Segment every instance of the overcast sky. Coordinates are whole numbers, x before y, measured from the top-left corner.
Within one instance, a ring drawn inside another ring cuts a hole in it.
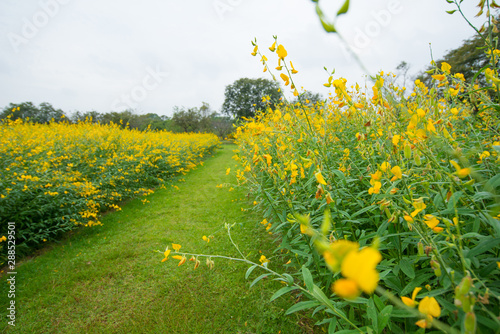
[[[366,82],[366,76],[345,49],[337,36],[324,31],[315,13],[314,3],[309,0],[119,0],[0,0],[0,109],[10,104],[30,101],[36,104],[47,102],[67,112],[95,110],[102,113],[134,108],[140,114],[152,112],[161,115],[171,115],[174,106],[197,107],[206,101],[216,111],[223,104],[225,87],[241,77],[272,79],[267,73],[263,73],[259,58],[251,56],[252,48],[251,42],[255,37],[273,66],[277,66],[277,60],[268,50],[275,34],[288,51],[288,57],[299,72],[294,78],[297,86],[326,95],[329,91],[322,85],[329,78],[323,67],[336,70],[335,77],[346,77],[350,84]],[[450,15],[444,11],[455,8],[444,0],[352,0],[349,12],[337,21],[336,26],[372,74],[380,70],[393,71],[403,59],[411,65],[409,74],[415,74],[430,63],[430,42],[434,58],[439,59],[446,51],[460,46],[463,40],[475,33],[457,13]],[[344,0],[321,0],[325,14],[334,14]],[[477,0],[464,0],[464,11],[471,19],[476,13]]]

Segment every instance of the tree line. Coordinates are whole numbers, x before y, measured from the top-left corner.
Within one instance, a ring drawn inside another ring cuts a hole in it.
[[[265,112],[269,107],[274,109],[278,104],[284,101],[282,91],[278,82],[260,78],[256,79],[242,78],[225,87],[225,98],[220,112],[213,111],[208,103],[203,102],[201,106],[188,108],[184,107],[174,107],[172,116],[159,115],[154,113],[139,114],[132,110],[126,110],[119,112],[100,113],[96,111],[78,111],[70,115],[59,109],[54,108],[50,103],[44,102],[36,106],[31,102],[11,103],[0,112],[0,119],[8,118],[15,120],[19,118],[39,123],[44,123],[66,121],[74,123],[85,120],[104,124],[113,123],[142,131],[147,129],[177,132],[212,132],[225,139],[234,129],[234,125],[244,118],[251,118],[259,111]],[[462,45],[455,49],[449,51],[440,59],[435,62],[439,68],[442,62],[450,63],[452,73],[462,73],[467,81],[475,80],[481,86],[487,86],[484,75],[474,75],[490,61],[482,46],[484,41],[481,36],[477,35],[464,41]],[[298,102],[312,104],[323,100],[322,95],[309,92],[305,92],[298,98],[290,103]],[[428,87],[432,85],[431,66],[416,75],[413,79],[421,79]],[[404,85],[410,65],[404,61],[397,68]],[[493,38],[497,41],[500,33],[492,32]]]

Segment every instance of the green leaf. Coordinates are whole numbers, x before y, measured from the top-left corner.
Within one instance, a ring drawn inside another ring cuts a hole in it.
[[[373,205],[366,207],[358,211],[351,216],[351,218],[353,218],[365,212],[369,211],[378,207],[377,205]]]
[[[378,318],[377,311],[373,298],[371,298],[368,300],[367,311],[367,315],[369,320],[371,320],[372,326],[372,327],[378,334]]]
[[[263,274],[258,277],[251,283],[250,288],[253,286],[262,279],[268,276],[270,274],[265,273],[267,274]]]
[[[325,31],[330,32],[336,32],[336,30],[333,24],[326,21],[326,19],[318,3],[316,5],[316,11],[322,25]]]
[[[284,287],[275,292],[271,298],[270,297],[270,301],[272,301],[289,292],[295,290],[299,288],[294,286],[291,287],[287,286],[288,287]]]
[[[388,305],[380,312],[378,320],[379,322],[379,328],[378,332],[379,334],[382,333],[382,332],[387,325],[391,316],[392,310],[393,310],[393,306],[392,305]]]
[[[308,290],[312,292],[313,290],[314,282],[313,284],[313,279],[311,273],[308,268],[307,269],[304,265],[302,268],[302,272],[304,280],[305,283]]]
[[[487,181],[484,187],[485,189],[489,189],[493,190],[498,187],[500,186],[500,174],[498,174],[494,176]]]
[[[321,305],[316,301],[302,301],[292,306],[286,311],[285,315],[287,315],[303,310],[313,308],[319,305]]]
[[[484,237],[482,241],[465,254],[465,257],[469,258],[473,258],[489,250],[491,250],[499,244],[500,244],[500,238]]]
[[[248,278],[253,270],[259,265],[256,264],[254,265],[247,269],[249,270],[246,271],[245,278],[245,279],[249,279]]]
[[[337,13],[337,16],[339,16],[348,12],[350,1],[348,0],[346,0],[343,5],[339,10]]]
[[[447,13],[451,15],[452,14],[456,12],[458,10],[450,10],[445,12],[447,12]]]
[[[328,330],[328,334],[332,334],[336,333],[335,330],[336,332],[337,322],[338,322],[337,318],[332,318],[330,322]]]
[[[288,274],[287,275],[286,273],[282,275],[288,280],[286,281],[290,284],[293,284],[294,281],[292,276]]]
[[[406,259],[402,259],[399,263],[401,269],[405,275],[412,279],[415,278],[415,273],[413,265]]]
[[[454,209],[459,200],[463,193],[462,191],[458,191],[454,193],[453,194],[450,198],[447,205],[447,209],[450,210]]]

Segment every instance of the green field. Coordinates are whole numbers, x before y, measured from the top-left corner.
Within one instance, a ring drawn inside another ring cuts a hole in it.
[[[269,254],[272,248],[272,238],[262,229],[256,229],[260,218],[250,211],[241,211],[252,206],[243,189],[229,190],[230,186],[217,188],[219,184],[228,184],[235,179],[225,174],[227,168],[234,168],[235,162],[230,159],[236,146],[225,145],[212,158],[174,183],[179,189],[169,186],[147,197],[149,203],[143,204],[139,198],[126,203],[121,211],[109,213],[102,217],[103,226],[79,229],[60,242],[47,245],[38,255],[22,260],[16,269],[16,312],[15,327],[6,325],[7,287],[4,274],[0,291],[0,305],[2,320],[0,331],[4,333],[280,333],[310,333],[311,323],[298,315],[284,316],[285,310],[293,304],[293,298],[288,295],[270,303],[269,299],[280,286],[277,282],[263,280],[249,290],[251,278],[261,275],[256,270],[247,281],[244,276],[247,266],[233,261],[216,260],[214,270],[209,270],[203,261],[195,271],[191,261],[179,268],[174,258],[162,263],[163,251],[173,243],[182,244],[182,251],[237,256],[237,252],[231,244],[224,229],[224,223],[236,223],[230,234],[248,258],[258,262],[260,254],[256,250]],[[209,243],[202,240],[203,235],[214,235]]]

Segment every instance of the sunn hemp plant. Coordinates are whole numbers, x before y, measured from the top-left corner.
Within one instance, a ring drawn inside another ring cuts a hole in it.
[[[434,63],[431,87],[416,79],[412,91],[395,84],[395,74],[381,72],[374,76],[372,85],[348,85],[346,78],[334,78],[334,71],[329,72],[324,85],[333,89],[326,100],[311,104],[298,89],[293,79],[297,72],[285,48],[277,39],[269,48],[261,49],[254,39],[252,55],[259,56],[264,72],[281,81],[300,102],[293,104],[283,98],[276,108],[266,108],[237,128],[235,137],[239,146],[234,157],[242,166],[235,172],[238,184],[247,188],[255,209],[262,213],[262,226],[274,238],[276,249],[272,256],[249,260],[240,253],[242,260],[250,265],[246,278],[256,267],[266,272],[251,283],[270,275],[287,285],[275,293],[272,300],[292,291],[303,298],[286,313],[309,310],[319,326],[330,333],[423,333],[429,329],[449,333],[500,333],[500,155],[500,120],[498,63],[500,51],[489,33],[498,27],[489,9],[498,7],[494,1],[481,1],[478,6],[487,15],[487,23],[476,31],[483,36],[490,63],[469,82],[444,61],[439,67]],[[196,266],[199,257],[206,257],[208,266],[213,266],[213,259],[225,256],[179,253],[180,265],[191,255]],[[446,0],[462,14],[461,1]],[[480,86],[475,80],[480,76],[486,77],[487,86]],[[277,56],[272,66],[263,50]],[[286,270],[284,274],[271,269],[274,264]],[[339,14],[346,14],[349,5],[347,0]]]

